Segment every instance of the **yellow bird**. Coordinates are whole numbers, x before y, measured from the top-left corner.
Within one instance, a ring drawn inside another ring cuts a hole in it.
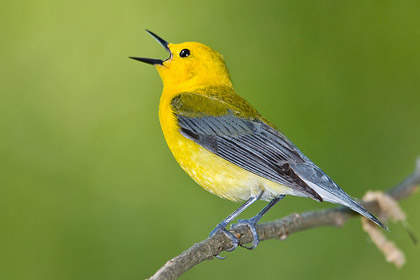
[[[320,202],[325,201],[346,206],[366,217],[386,229],[381,222],[357,202],[350,198],[337,184],[309,159],[284,135],[245,100],[236,93],[231,82],[231,78],[222,56],[211,48],[200,43],[190,42],[175,44],[169,43],[150,31],[145,30],[168,51],[170,56],[165,60],[135,57],[129,57],[155,66],[163,82],[163,90],[159,107],[159,119],[167,143],[176,160],[191,178],[208,191],[220,197],[235,201],[246,202],[216,226],[209,236],[221,231],[231,239],[233,244],[232,251],[240,242],[233,234],[226,230],[226,226],[256,200],[270,201],[255,217],[247,220],[239,220],[239,224],[247,224],[253,233],[253,246],[245,248],[252,249],[258,245],[259,241],[255,225],[268,210],[286,195],[309,197]]]

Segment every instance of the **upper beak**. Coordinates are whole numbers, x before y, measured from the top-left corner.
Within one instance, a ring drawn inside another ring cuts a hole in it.
[[[137,57],[129,57],[129,58],[140,61],[146,63],[154,65],[163,65],[164,60],[148,58]],[[169,43],[152,32],[146,29],[146,33],[147,32],[162,46],[167,50],[171,57],[172,54],[168,46],[169,44]]]

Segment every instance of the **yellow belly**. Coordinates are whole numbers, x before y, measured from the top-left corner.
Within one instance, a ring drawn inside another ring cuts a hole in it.
[[[159,115],[161,126],[167,143],[176,160],[189,176],[206,190],[223,198],[235,201],[246,200],[252,196],[257,196],[264,190],[261,200],[269,200],[281,194],[301,195],[296,193],[290,188],[266,179],[252,173],[216,155],[180,134],[176,118],[173,113],[168,102],[167,106],[161,99]]]

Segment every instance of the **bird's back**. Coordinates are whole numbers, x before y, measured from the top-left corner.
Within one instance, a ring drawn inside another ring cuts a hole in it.
[[[209,87],[173,94],[169,98],[165,97],[165,90],[161,100],[160,111],[161,125],[168,145],[174,156],[183,169],[199,184],[209,191],[219,196],[232,200],[245,200],[259,193],[263,192],[262,200],[270,200],[282,194],[309,197],[319,201],[326,201],[347,206],[357,212],[382,225],[377,219],[351,198],[327,175],[311,161],[288,139],[272,125],[265,120],[247,101],[236,94],[232,88],[220,87]]]
[[[244,99],[235,93],[232,88],[212,87],[210,88],[199,88],[190,93],[163,93],[160,105],[159,114],[161,126],[168,145],[175,158],[180,165],[197,183],[210,192],[227,199],[235,201],[246,200],[252,195],[258,194],[262,188],[265,192],[262,199],[269,200],[281,193],[297,195],[302,195],[290,188],[267,179],[253,173],[223,158],[199,144],[181,132],[181,127],[176,114],[180,112],[192,118],[198,118],[210,115],[215,116],[221,116],[233,111],[246,119],[261,119],[261,115]],[[190,106],[194,106],[195,110],[189,110]],[[219,105],[223,104],[224,109]],[[197,99],[202,101],[197,103]]]

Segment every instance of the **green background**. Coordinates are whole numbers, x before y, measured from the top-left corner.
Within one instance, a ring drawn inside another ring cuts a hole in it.
[[[215,225],[239,205],[205,192],[189,178],[175,162],[163,139],[158,120],[158,105],[162,84],[154,67],[129,60],[128,56],[166,58],[167,54],[143,29],[148,28],[170,42],[197,41],[210,45],[224,55],[238,92],[293,140],[298,147],[352,196],[361,197],[369,189],[386,189],[396,184],[413,171],[415,159],[420,153],[420,1],[408,1],[212,1],[7,1],[2,1],[0,12],[0,134],[0,279],[142,279],[150,276],[169,259],[206,237]],[[407,263],[400,271],[388,263],[361,229],[360,219],[353,219],[340,228],[319,228],[290,236],[285,242],[266,241],[253,251],[238,249],[224,261],[215,260],[203,263],[185,274],[183,279],[413,279],[420,274],[419,247],[413,245],[401,224],[391,224],[389,236],[406,253]],[[290,213],[330,207],[328,203],[317,203],[309,199],[288,197],[267,214],[266,221],[282,217]],[[415,233],[420,234],[419,195],[401,202]],[[253,216],[265,203],[258,202],[240,217]]]

